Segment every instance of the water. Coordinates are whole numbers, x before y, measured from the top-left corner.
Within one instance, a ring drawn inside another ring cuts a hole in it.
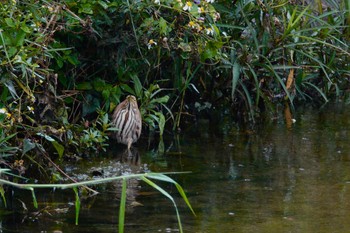
[[[350,124],[350,108],[346,106],[328,106],[321,110],[299,109],[295,115],[296,122],[290,127],[281,116],[273,120],[267,120],[253,128],[245,127],[230,123],[228,118],[218,122],[215,126],[209,126],[208,121],[203,121],[189,127],[180,135],[164,138],[166,154],[158,155],[155,149],[147,149],[146,140],[137,147],[142,160],[125,171],[148,170],[158,172],[181,171],[191,171],[191,173],[171,175],[185,190],[196,213],[194,217],[173,186],[162,183],[162,187],[174,196],[179,208],[184,232],[199,233],[226,232],[347,232],[350,227],[350,152],[349,144]],[[2,215],[2,232],[118,232],[118,211],[119,206],[118,185],[111,185],[100,188],[101,194],[83,201],[78,226],[74,226],[74,195],[72,191],[38,192],[39,208],[43,213],[35,215],[32,209]],[[178,232],[177,218],[172,203],[166,198],[143,183],[136,181],[132,185],[133,189],[129,196],[125,232]],[[106,170],[113,164],[120,164],[115,151],[112,156],[76,164],[70,168],[77,166],[75,173],[84,168],[90,172],[99,168]],[[19,198],[30,207],[31,197],[16,190],[12,203],[20,209],[21,205],[15,198]]]

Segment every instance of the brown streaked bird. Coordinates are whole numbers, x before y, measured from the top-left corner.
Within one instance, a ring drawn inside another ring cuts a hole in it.
[[[136,97],[132,95],[128,95],[124,101],[119,104],[116,108],[113,113],[113,117],[112,122],[115,127],[119,129],[116,131],[115,136],[118,142],[127,145],[128,149],[130,149],[131,145],[136,142],[139,138],[141,133],[142,125],[142,121],[140,112],[138,108]]]

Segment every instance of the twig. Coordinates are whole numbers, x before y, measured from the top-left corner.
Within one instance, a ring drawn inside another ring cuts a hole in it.
[[[78,181],[77,181],[67,174],[55,163],[51,160],[47,153],[48,152],[43,151],[39,148],[40,151],[53,166],[61,173],[70,180],[74,182],[74,183],[78,183]],[[95,195],[99,193],[96,190],[92,189],[85,185],[83,185],[81,186],[92,192],[94,196]]]

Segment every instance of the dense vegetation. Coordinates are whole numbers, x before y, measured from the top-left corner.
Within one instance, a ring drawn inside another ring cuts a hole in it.
[[[332,0],[324,1],[264,1],[236,0],[232,1],[196,0],[192,1],[172,0],[114,1],[103,0],[57,1],[46,0],[9,1],[0,1],[0,151],[2,165],[23,174],[30,163],[40,167],[52,159],[106,150],[111,129],[109,114],[128,93],[135,95],[139,102],[145,129],[162,133],[165,127],[175,130],[179,128],[184,117],[193,120],[195,116],[223,109],[228,113],[248,121],[254,121],[262,111],[274,112],[277,105],[286,102],[292,107],[304,101],[327,101],[332,98],[347,99],[350,75],[349,66],[350,12],[349,1]]]

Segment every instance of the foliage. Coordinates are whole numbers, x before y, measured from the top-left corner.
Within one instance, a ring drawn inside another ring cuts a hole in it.
[[[261,111],[268,110],[274,112],[278,104],[287,101],[293,106],[300,101],[328,100],[333,97],[342,98],[349,86],[349,5],[340,1],[315,1],[315,5],[304,2],[276,1],[267,2],[246,0],[231,1],[197,0],[192,1],[172,0],[121,1],[87,0],[78,1],[68,0],[57,2],[49,0],[13,1],[0,6],[0,44],[1,49],[0,58],[0,116],[2,153],[7,153],[14,162],[24,157],[41,165],[40,153],[55,152],[49,157],[62,159],[66,155],[78,155],[107,150],[110,131],[117,130],[110,126],[108,116],[125,95],[133,93],[138,99],[145,130],[157,131],[162,136],[167,121],[174,129],[181,128],[181,123],[185,117],[204,112],[211,112],[216,106],[225,106],[232,113],[253,121]]]
[[[349,72],[346,68],[349,55],[349,45],[342,35],[346,27],[342,6],[334,2],[330,3],[323,1],[327,8],[322,10],[314,7],[301,4],[291,4],[281,1],[265,3],[258,1],[238,1],[232,11],[231,7],[224,4],[220,6],[223,12],[223,16],[230,24],[220,24],[219,28],[225,31],[230,38],[225,48],[227,56],[222,58],[222,64],[216,69],[224,72],[223,76],[231,78],[231,85],[228,89],[232,101],[238,108],[241,103],[248,110],[249,118],[253,120],[258,112],[263,109],[274,111],[275,101],[280,102],[287,99],[293,107],[295,100],[313,100],[322,97],[326,103],[331,95],[341,96],[348,86],[348,80],[343,78],[349,76]]]

